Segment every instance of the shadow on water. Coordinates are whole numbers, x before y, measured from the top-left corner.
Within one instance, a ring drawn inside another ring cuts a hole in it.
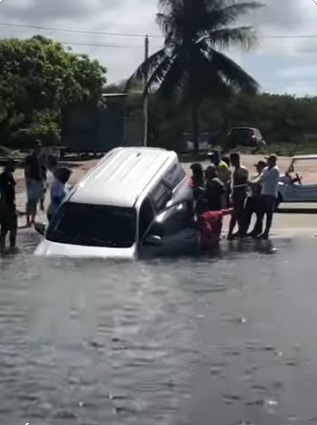
[[[249,424],[262,425],[291,425],[312,423],[317,414],[314,394],[317,387],[317,353],[314,325],[317,321],[315,263],[317,241],[277,240],[273,242],[223,242],[221,252],[214,256],[155,259],[135,262],[116,263],[108,261],[35,258],[32,254],[40,236],[23,231],[19,237],[21,253],[2,262],[0,268],[0,418],[6,424],[91,425],[150,425],[203,425],[213,423],[220,425]]]

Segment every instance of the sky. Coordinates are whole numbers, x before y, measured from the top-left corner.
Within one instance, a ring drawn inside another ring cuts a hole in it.
[[[144,41],[142,37],[131,37],[132,34],[150,34],[150,54],[161,47],[162,41],[155,19],[157,11],[157,0],[1,0],[0,5],[0,37],[30,37],[36,34],[41,34],[62,42],[78,53],[85,53],[99,60],[107,69],[107,82],[118,82],[130,76],[144,57]],[[243,18],[242,24],[249,24],[254,26],[258,34],[258,47],[251,52],[244,52],[236,49],[226,52],[258,80],[262,91],[278,93],[288,93],[300,96],[317,95],[317,4],[312,0],[264,0],[265,7]],[[24,26],[32,26],[38,28],[28,28]],[[125,34],[120,36],[114,34]]]

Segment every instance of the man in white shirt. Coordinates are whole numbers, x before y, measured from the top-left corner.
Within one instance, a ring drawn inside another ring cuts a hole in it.
[[[278,186],[280,178],[280,173],[279,169],[277,165],[277,155],[272,154],[267,158],[267,166],[257,180],[261,184],[262,190],[261,189],[262,220],[265,214],[266,216],[266,224],[264,232],[258,238],[266,240],[268,239],[272,224],[273,216],[275,209],[278,196]]]

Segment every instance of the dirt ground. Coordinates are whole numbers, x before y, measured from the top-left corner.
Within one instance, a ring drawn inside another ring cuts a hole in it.
[[[296,206],[297,210],[290,213],[286,211],[281,214],[276,214],[273,227],[273,235],[279,236],[308,235],[312,237],[317,231],[317,211],[312,213],[307,213],[297,208],[300,207],[306,207],[306,205]],[[73,171],[70,183],[75,184],[99,161],[95,160],[64,163],[63,165],[70,167]],[[303,176],[303,181],[311,183],[317,183],[317,160],[315,161],[308,161],[300,163],[300,167],[296,171]],[[15,176],[17,183],[17,206],[19,211],[24,211],[25,207],[26,199],[23,169],[19,169],[15,172]],[[251,175],[255,173],[254,164],[263,158],[262,156],[250,155],[242,155],[242,164],[249,169]],[[287,157],[280,157],[278,163],[281,172],[285,172],[290,164],[291,158]],[[183,163],[185,169],[189,174],[191,163]],[[40,220],[45,220],[45,216],[41,213],[38,218]],[[20,225],[23,226],[24,217],[22,216]],[[227,220],[224,226],[226,230]],[[209,165],[207,162],[202,165]]]

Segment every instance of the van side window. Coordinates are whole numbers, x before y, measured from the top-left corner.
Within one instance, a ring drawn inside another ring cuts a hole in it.
[[[151,195],[156,211],[159,212],[163,210],[166,206],[167,202],[171,199],[172,195],[172,190],[168,187],[162,182],[161,182],[152,190]]]
[[[153,207],[149,198],[145,198],[142,204],[140,209],[139,222],[139,235],[140,239],[142,238],[154,219],[154,211]]]
[[[170,188],[174,189],[186,176],[186,174],[181,164],[177,163],[166,173],[164,177],[164,181]]]

